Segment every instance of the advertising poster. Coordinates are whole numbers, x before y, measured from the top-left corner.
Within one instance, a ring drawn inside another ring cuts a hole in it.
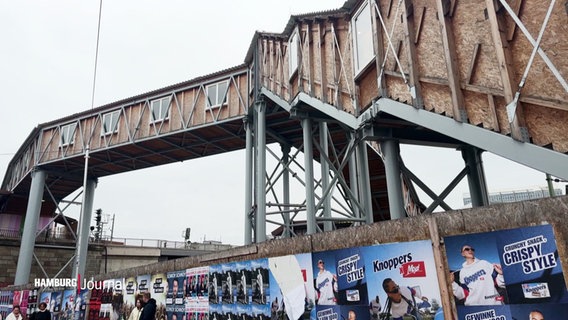
[[[42,302],[46,303],[47,307],[47,308],[51,313],[51,298],[52,292],[48,291],[44,291],[39,295],[39,299],[38,304]]]
[[[72,320],[74,309],[74,304],[73,302],[75,297],[74,296],[76,290],[67,289],[69,290],[63,290],[63,295],[62,306],[60,314],[60,319],[63,320]]]
[[[478,319],[490,319],[494,309],[497,317],[507,317],[501,319],[512,319],[522,314],[527,318],[532,311],[536,314],[550,313],[545,319],[565,319],[564,314],[553,314],[552,310],[567,310],[568,296],[552,228],[549,224],[537,226],[483,233],[454,236],[445,238],[448,263],[451,271],[452,287],[458,311],[460,317],[483,311],[487,312]],[[473,306],[486,306],[481,308]]]
[[[258,259],[250,261],[251,266],[251,270],[252,302],[253,304],[270,305],[269,278],[268,259]]]
[[[123,309],[124,301],[124,290],[123,286],[124,282],[124,278],[111,279],[105,286],[106,281],[102,285],[107,287],[107,291],[110,296],[110,320],[123,319],[124,317],[124,307]]]
[[[365,274],[370,302],[366,314],[357,315],[357,318],[377,318],[372,313],[373,300],[382,306],[380,313],[389,314],[394,318],[409,314],[419,318],[431,318],[441,306],[441,301],[431,242],[428,240],[360,247],[360,251],[365,261]]]
[[[194,305],[187,309],[186,318],[186,319],[201,320],[207,320],[209,317],[209,307],[206,305]],[[222,305],[218,304],[214,306],[217,306],[221,311]]]
[[[209,285],[209,267],[205,266],[206,267],[198,267],[185,270],[185,287],[186,299],[187,303],[196,304],[203,304],[208,303],[209,299],[209,294],[213,287]]]
[[[222,305],[220,304],[210,304],[209,307],[209,320],[221,320],[222,318]],[[186,319],[189,320],[189,317]]]
[[[335,256],[333,251],[327,251],[323,252],[315,252],[312,254],[313,272],[315,295],[315,302],[317,306],[323,306],[338,305],[338,279],[336,271],[337,264],[336,266]],[[318,312],[319,314],[319,307]]]
[[[141,299],[141,297],[137,295],[137,281],[136,277],[129,277],[125,278],[123,291],[124,303],[123,307],[125,311],[124,310],[124,315],[125,319],[128,319],[133,309],[135,308],[137,299]]]
[[[27,310],[27,314],[30,315],[37,310],[38,298],[38,290],[36,289],[34,289],[29,291],[28,300]]]
[[[168,289],[167,277],[165,273],[158,273],[160,274],[155,274],[151,276],[151,289],[150,287],[151,298],[156,299],[156,319],[161,319],[166,317],[166,296]]]
[[[184,301],[184,286],[186,278],[186,270],[179,271],[169,272],[166,274],[168,286],[166,297],[166,315],[168,320],[177,320],[178,318],[182,320],[183,316],[186,311]]]
[[[61,317],[62,306],[63,292],[59,291],[56,291],[51,293],[50,306],[50,310],[52,313],[52,320],[59,320]]]
[[[279,320],[300,319],[315,319],[316,315],[315,304],[315,293],[312,262],[312,256],[310,253],[268,258],[269,265],[270,301],[270,318]]]
[[[251,306],[252,310],[252,314],[253,320],[266,320],[270,319],[270,306],[266,304],[258,305],[260,304],[254,304]]]
[[[210,304],[217,304],[221,303],[222,291],[222,275],[223,273],[221,264],[217,264],[209,267],[209,287],[208,291],[209,301]],[[189,277],[188,282],[189,284]]]
[[[91,290],[90,295],[89,302],[89,306],[88,311],[89,309],[88,318],[90,320],[100,320],[102,297],[103,293],[102,289],[98,289],[103,287],[101,282],[97,282],[94,289]]]
[[[248,304],[252,303],[252,291],[251,280],[252,272],[251,265],[250,261],[241,261],[235,263],[235,269],[237,277],[236,282],[236,300],[237,304]],[[252,315],[252,309],[249,309],[248,317]]]
[[[137,285],[136,296],[140,296],[144,293],[146,292],[150,292],[151,284],[151,276],[149,275],[139,275],[136,277],[137,281],[136,280]]]
[[[13,301],[12,305],[18,305],[20,306],[20,310],[22,314],[24,317],[28,314],[32,314],[28,312],[28,299],[30,292],[29,290],[23,290],[21,291],[14,291],[13,296]]]
[[[564,319],[568,318],[568,304],[562,304],[546,303],[544,304],[523,304],[511,305],[510,308],[511,319],[547,320],[557,320]]]
[[[235,307],[235,309],[236,319],[243,320],[251,320],[253,319],[252,310],[252,305],[250,304],[241,304],[237,303]]]
[[[87,305],[89,301],[89,290],[87,289],[81,289],[79,292],[75,291],[77,295],[76,298],[76,303],[74,303],[74,319],[81,320],[85,319],[86,315]]]
[[[235,269],[235,263],[226,263],[221,265],[222,272],[221,279],[222,293],[221,300],[223,304],[232,304],[236,303],[236,279],[237,277]]]
[[[184,289],[183,291],[186,275],[186,270],[179,271],[169,272],[166,275],[168,284],[167,288],[168,288],[166,295],[166,306],[180,305],[184,305]]]
[[[363,257],[359,248],[354,248],[344,249],[332,251],[335,257],[336,270],[338,287],[338,304],[343,305],[367,305],[368,301],[367,290],[367,283],[365,275],[365,267]]]
[[[232,320],[236,319],[236,308],[237,308],[236,304],[222,304],[221,306],[222,312],[221,319],[224,320]],[[196,320],[198,319],[194,319],[192,320]]]

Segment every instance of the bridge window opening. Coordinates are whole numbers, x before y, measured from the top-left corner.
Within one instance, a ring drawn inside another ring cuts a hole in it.
[[[152,101],[151,104],[151,110],[152,122],[160,122],[168,119],[169,117],[169,111],[170,97],[165,97],[163,98],[157,99]]]
[[[290,38],[288,47],[289,49],[289,53],[288,57],[289,63],[289,78],[292,78],[298,68],[299,54],[298,50],[299,46],[298,30],[296,28]]]
[[[68,146],[73,144],[74,142],[74,137],[76,128],[76,124],[74,123],[72,124],[65,125],[61,127],[60,143],[60,147]]]
[[[373,44],[371,14],[369,3],[367,1],[354,16],[352,21],[353,39],[355,70],[355,75],[360,74],[373,59],[375,55]]]
[[[102,125],[101,130],[101,136],[103,136],[113,134],[118,132],[118,124],[120,111],[116,111],[104,114],[103,115]]]
[[[228,85],[229,85],[228,81],[223,81],[210,85],[206,86],[207,94],[207,99],[208,97],[207,106],[210,108],[219,107],[223,105],[227,104],[228,98]]]

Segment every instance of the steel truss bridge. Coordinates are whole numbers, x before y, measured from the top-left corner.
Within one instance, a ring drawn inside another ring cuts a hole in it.
[[[268,227],[282,238],[434,212],[436,208],[452,210],[443,200],[461,180],[467,177],[474,207],[489,204],[480,153],[487,151],[560,178],[568,179],[568,83],[568,31],[567,4],[563,1],[513,0],[427,1],[415,0],[349,0],[339,9],[292,16],[283,33],[255,33],[244,64],[39,125],[32,131],[10,163],[0,193],[0,214],[26,215],[15,284],[27,284],[33,257],[39,215],[60,218],[69,205],[83,195],[83,214],[76,236],[79,273],[84,267],[95,188],[99,177],[243,149],[246,159],[244,208],[236,208],[245,223],[245,244],[266,241]],[[404,165],[399,150],[400,143],[461,149],[465,167],[439,195],[434,192]],[[305,192],[300,200],[292,199],[290,184],[299,183]],[[434,201],[427,208],[417,196],[416,187],[421,189]],[[267,158],[277,160],[275,168],[267,168]],[[74,200],[64,200],[77,190],[81,190]]]

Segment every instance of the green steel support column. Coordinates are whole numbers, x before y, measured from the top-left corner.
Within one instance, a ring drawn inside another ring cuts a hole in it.
[[[403,218],[406,216],[404,206],[401,177],[401,172],[399,162],[399,158],[400,150],[398,141],[390,139],[381,141],[381,148],[385,161],[385,168],[390,215],[392,220]]]
[[[97,183],[96,179],[88,179],[85,185],[84,195],[83,212],[81,216],[81,221],[79,221],[80,226],[79,231],[77,236],[76,253],[75,257],[78,267],[73,269],[73,278],[77,279],[77,273],[80,275],[82,280],[84,278],[88,252],[88,244],[90,232],[90,228],[93,209],[94,197],[94,193]]]
[[[252,243],[252,225],[251,221],[252,217],[251,214],[253,206],[253,190],[252,186],[253,174],[253,145],[252,124],[250,120],[246,119],[245,118],[246,138],[245,165],[245,209],[244,213],[245,221],[245,227],[244,244],[248,245]]]
[[[324,153],[327,158],[329,145],[328,144],[327,133],[328,131],[326,122],[319,122],[319,134],[320,140],[319,142],[321,147],[322,153]],[[329,163],[323,158],[325,157],[320,157],[321,172],[322,186],[322,190],[327,190],[329,183]],[[323,203],[323,218],[331,218],[331,193],[328,193]],[[331,231],[333,227],[332,222],[333,221],[325,220],[323,224],[324,227],[324,231]]]
[[[256,163],[257,165],[255,169],[256,189],[256,206],[255,241],[258,243],[266,241],[266,180],[265,176],[266,172],[266,104],[263,100],[256,102],[256,124],[257,131],[255,132],[257,144],[256,145]]]
[[[489,205],[489,201],[487,192],[487,188],[481,155],[482,151],[481,149],[471,146],[466,146],[461,149],[463,159],[468,169],[467,175],[472,204],[472,207],[476,207]]]
[[[314,176],[313,165],[313,155],[312,130],[312,120],[306,117],[301,120],[303,131],[304,158],[305,174],[305,184],[306,204],[307,234],[312,234],[316,233],[315,204]]]
[[[36,169],[31,175],[32,179],[29,196],[24,225],[17,266],[14,283],[14,285],[23,285],[29,283],[29,279],[35,243],[36,233],[41,207],[46,177],[46,172],[40,169]]]
[[[349,161],[348,165],[349,171],[349,178],[350,182],[349,186],[355,198],[359,200],[359,185],[358,180],[357,159],[356,152],[352,152]],[[354,217],[359,218],[361,217],[361,213],[358,205],[352,204],[353,212]],[[351,132],[350,139],[355,139],[355,134]]]
[[[366,141],[362,140],[358,144],[357,148],[358,154],[357,158],[358,162],[359,174],[358,183],[359,181],[359,188],[360,200],[364,207],[365,213],[366,223],[369,224],[373,223],[373,216],[372,199],[370,183],[368,161],[367,145]]]
[[[290,205],[290,180],[289,178],[290,176],[288,168],[284,168],[282,179],[283,179],[283,202],[285,205]],[[290,231],[291,226],[290,223],[290,213],[286,211],[283,215],[284,224],[283,237],[288,238],[291,236]],[[283,154],[282,157],[282,163],[287,165],[289,161],[290,146],[282,144],[281,149]],[[285,208],[289,208],[288,206]]]

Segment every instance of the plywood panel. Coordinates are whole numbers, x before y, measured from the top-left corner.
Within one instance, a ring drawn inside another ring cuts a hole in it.
[[[568,43],[566,36],[568,33],[568,15],[564,9],[565,2],[556,0],[556,4],[546,28],[540,45],[543,50],[558,69],[565,79],[568,78]],[[565,91],[540,56],[536,55],[526,82],[522,92],[523,94],[567,101],[568,99],[568,92]],[[534,1],[524,1],[521,13],[520,18],[534,39],[537,39],[550,2]],[[531,54],[532,46],[524,35],[518,28],[512,45],[515,75],[517,79],[521,79]]]
[[[452,104],[451,99],[451,95],[449,87],[433,84],[426,83],[422,83],[422,94],[425,107],[426,111],[427,110],[433,111],[439,114],[445,114],[450,117],[453,117]]]
[[[565,124],[568,124],[568,112],[529,104],[524,104],[525,109],[524,110],[528,127],[534,143],[538,145],[545,146],[552,144],[552,146],[557,152],[568,153],[568,131]]]

